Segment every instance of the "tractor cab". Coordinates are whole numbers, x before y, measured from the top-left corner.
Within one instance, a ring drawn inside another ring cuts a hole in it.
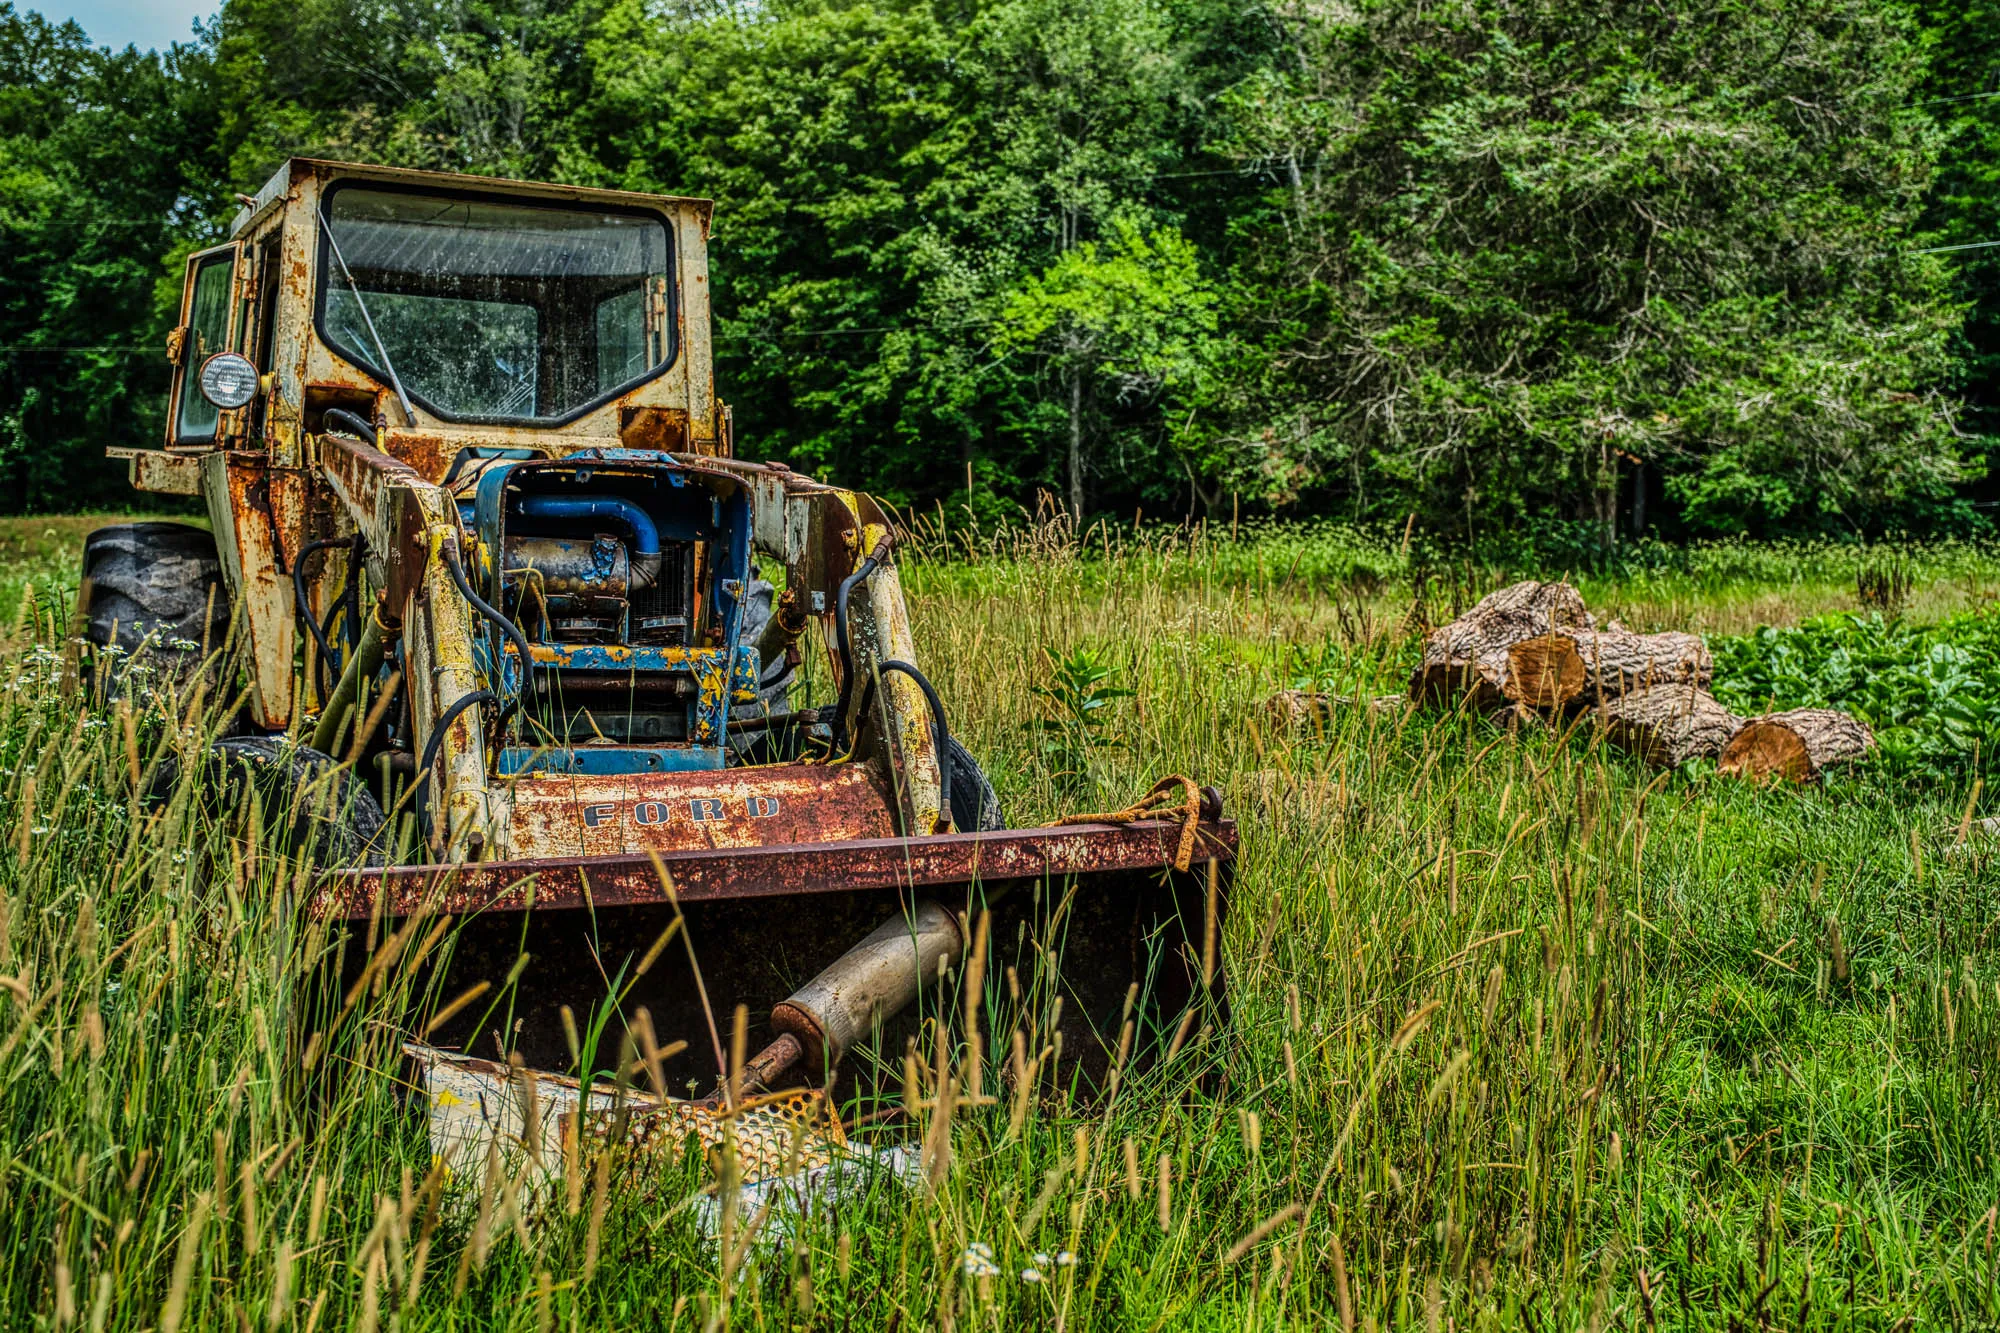
[[[477,627],[478,665],[518,692],[523,669],[535,673],[527,692],[545,705],[497,755],[497,775],[646,773],[724,768],[730,707],[758,701],[760,656],[742,637],[769,619],[770,588],[753,577],[749,495],[742,478],[700,462],[727,454],[727,413],[713,400],[705,279],[707,203],[295,159],[238,216],[231,241],[190,257],[180,324],[169,343],[176,370],[165,451],[133,458],[135,481],[152,489],[200,491],[207,470],[224,489],[260,486],[276,500],[269,544],[237,542],[248,581],[283,581],[288,525],[297,550],[322,537],[307,479],[327,436],[357,440],[451,494],[475,591],[519,630],[530,661],[524,664],[496,620]],[[285,723],[295,692],[277,687],[295,647],[330,661],[307,669],[317,692],[354,648],[301,622],[302,641],[260,625],[258,708],[266,725]],[[319,557],[333,576],[306,583],[313,621],[338,610],[348,550]],[[231,505],[230,527],[264,518]],[[776,664],[768,693],[790,677]]]

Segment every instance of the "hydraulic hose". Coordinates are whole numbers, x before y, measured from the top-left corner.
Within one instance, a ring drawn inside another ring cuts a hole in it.
[[[419,828],[423,826],[427,804],[427,789],[442,742],[450,728],[465,711],[478,704],[497,702],[497,696],[489,690],[477,690],[460,697],[439,718],[426,742],[414,785],[414,806]]]
[[[848,608],[852,590],[878,569],[887,554],[889,543],[885,537],[871,553],[840,585],[837,593],[835,611],[835,637],[842,664],[842,683],[834,715],[837,734],[836,750],[845,748],[849,732],[846,724],[847,706],[852,696],[854,674],[854,656],[850,633]]]
[[[940,789],[940,808],[956,826],[956,816],[951,807],[951,791],[954,774],[954,765],[946,716],[939,696],[925,675],[913,665],[899,660],[889,659],[877,663],[877,675],[900,673],[912,680],[921,691],[932,716]],[[859,713],[864,714],[872,701],[874,682],[872,678],[862,697]]]
[[[525,517],[558,520],[603,519],[620,521],[631,531],[632,540],[630,563],[633,589],[649,587],[658,576],[662,562],[660,541],[657,526],[651,516],[635,502],[616,496],[576,496],[533,493],[518,500],[518,512]]]
[[[357,707],[362,682],[375,676],[384,661],[387,641],[393,636],[378,618],[372,616],[327,700],[312,737],[312,748],[330,754],[335,753],[345,719],[352,714],[358,731],[364,720]]]
[[[342,428],[371,447],[376,447],[378,443],[377,433],[371,424],[354,412],[339,408],[330,408],[322,413],[323,423]]]
[[[328,538],[311,542],[301,549],[292,562],[292,577],[295,595],[295,610],[298,618],[303,621],[318,650],[315,666],[315,684],[320,697],[325,698],[329,691],[326,675],[333,656],[333,650],[326,634],[310,610],[305,583],[305,566],[308,559],[319,551],[347,544],[348,539]]]
[[[533,661],[527,639],[521,630],[501,612],[480,598],[472,589],[465,575],[455,541],[443,545],[443,558],[449,573],[458,591],[476,611],[502,632],[515,647],[521,663],[520,701],[532,716],[535,694]]]
[[[346,647],[350,653],[354,650],[362,633],[360,595],[360,577],[365,544],[362,534],[357,531],[352,540],[342,598],[347,617],[343,633]]]

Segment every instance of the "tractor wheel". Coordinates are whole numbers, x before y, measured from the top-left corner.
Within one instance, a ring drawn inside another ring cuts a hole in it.
[[[960,832],[995,831],[1007,828],[994,788],[977,762],[954,736],[948,739],[953,769],[950,798],[953,826]]]
[[[311,748],[257,735],[218,740],[211,748],[198,799],[209,818],[229,818],[246,807],[253,792],[261,803],[266,837],[281,850],[327,868],[383,864],[386,820],[378,800],[352,770],[340,771],[334,758]],[[161,764],[148,795],[153,804],[164,804],[180,781],[180,763],[171,759]]]
[[[117,679],[139,661],[175,681],[185,680],[202,666],[205,654],[220,650],[229,626],[231,607],[212,533],[185,524],[168,522],[144,522],[101,527],[86,537],[76,625],[86,653],[86,662],[115,693]]]

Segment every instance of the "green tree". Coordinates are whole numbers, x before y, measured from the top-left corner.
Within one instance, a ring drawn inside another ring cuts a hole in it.
[[[0,4],[0,498],[0,504],[15,510],[71,509],[123,499],[123,467],[105,461],[104,447],[158,445],[164,428],[164,334],[174,315],[157,301],[163,266],[195,239],[217,234],[207,220],[221,210],[218,183],[201,179],[214,129],[207,113],[208,69],[199,49],[178,46],[165,55],[93,48],[82,30]]]
[[[287,156],[316,155],[442,170],[536,178],[548,178],[579,102],[588,96],[583,47],[598,18],[597,0],[227,0],[213,38],[220,75],[220,134],[233,176],[245,188],[256,188]]]
[[[1272,208],[1265,262],[1239,275],[1242,381],[1212,390],[1213,434],[1261,438],[1283,466],[1234,451],[1246,479],[1306,473],[1366,513],[1419,508],[1435,523],[1477,533],[1484,520],[1531,510],[1591,522],[1605,546],[1617,537],[1621,492],[1657,476],[1693,530],[1858,524],[1893,505],[1942,498],[1967,472],[1941,382],[1956,316],[1939,262],[1911,252],[1935,149],[1926,115],[1910,105],[1924,68],[1916,32],[1898,9],[1860,0],[1802,9],[1778,0],[1738,0],[1702,9],[1621,2],[1579,10],[1471,0],[1419,8],[1394,0],[1367,0],[1331,18],[1303,11],[1292,23],[1296,54],[1233,90],[1231,149],[1245,162],[1285,162],[1298,170]]]
[[[1969,423],[1988,439],[2000,433],[2000,112],[2000,5],[1990,0],[1924,6],[1918,11],[1928,43],[1928,73],[1920,89],[1922,108],[1937,120],[1942,135],[1936,179],[1929,195],[1925,219],[1954,274],[1955,292],[1969,307],[1957,345],[1960,370],[1957,386],[1968,406]]]
[[[1081,241],[1063,252],[1044,273],[1030,277],[1004,301],[994,344],[1003,355],[1026,350],[1039,354],[1058,377],[1067,407],[1067,498],[1072,514],[1085,513],[1085,466],[1090,418],[1088,398],[1107,391],[1119,398],[1152,400],[1190,378],[1199,362],[1202,343],[1216,332],[1216,294],[1201,276],[1196,249],[1176,232],[1162,228],[1148,237],[1126,222],[1110,242]]]

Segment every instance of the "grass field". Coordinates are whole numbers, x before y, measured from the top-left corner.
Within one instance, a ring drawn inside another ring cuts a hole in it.
[[[201,739],[177,698],[88,715],[64,691],[54,628],[73,593],[74,561],[52,545],[86,525],[37,519],[0,530],[0,602],[12,627],[0,698],[0,988],[0,1326],[143,1329],[746,1328],[1968,1328],[2000,1324],[2000,1108],[1994,1082],[2000,1048],[2000,869],[1965,820],[1985,814],[1978,761],[1921,782],[1862,767],[1812,789],[1753,789],[1700,769],[1656,775],[1604,747],[1589,725],[1506,729],[1472,715],[1344,710],[1322,733],[1276,731],[1259,704],[1274,690],[1308,681],[1359,695],[1400,689],[1420,614],[1441,617],[1516,571],[1415,561],[1395,542],[1330,529],[1079,539],[1058,530],[904,558],[921,657],[1016,825],[1121,804],[1170,772],[1219,785],[1241,825],[1243,858],[1222,953],[1232,989],[1234,1032],[1127,1085],[1109,1109],[1046,1100],[1013,1133],[1007,1105],[959,1109],[950,1123],[951,1170],[932,1191],[880,1188],[779,1244],[724,1246],[701,1236],[684,1204],[703,1167],[516,1221],[502,1199],[476,1214],[439,1201],[422,1127],[385,1078],[403,960],[327,1037],[309,1074],[290,1043],[303,961],[323,942],[282,908],[304,880],[232,823],[202,826],[184,789],[158,814],[135,799],[162,754]],[[2000,582],[2000,557],[1972,546],[1879,551],[1739,545],[1636,555],[1620,574],[1578,578],[1598,615],[1729,635],[1855,605],[1857,570],[1892,557],[1910,570],[1912,619],[1980,612]],[[1106,686],[1099,725],[1046,729]],[[888,1120],[860,1136],[913,1143],[933,1126]],[[974,1244],[990,1250],[996,1275],[967,1274]]]

